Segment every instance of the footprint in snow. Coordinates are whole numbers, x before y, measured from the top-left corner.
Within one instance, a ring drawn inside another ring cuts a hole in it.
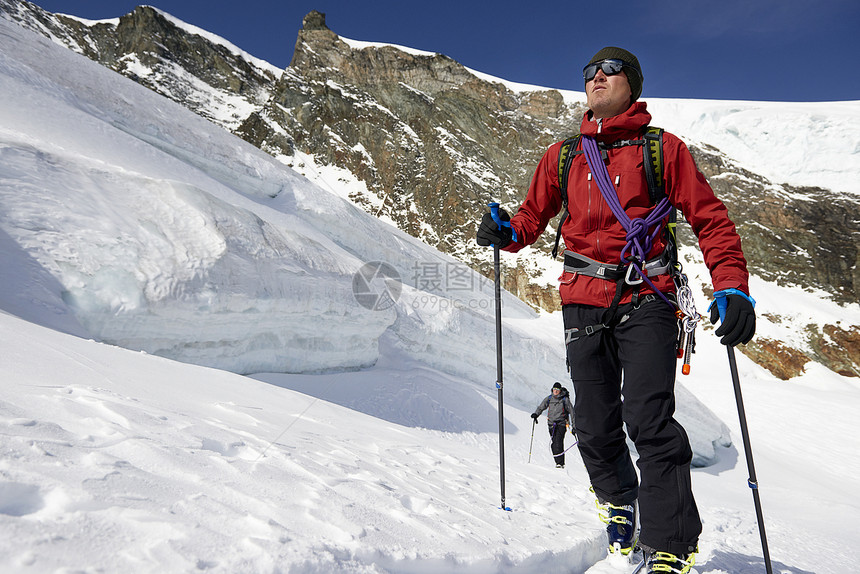
[[[11,516],[19,517],[34,513],[42,509],[44,505],[44,500],[40,493],[38,486],[14,482],[0,482],[0,514]]]

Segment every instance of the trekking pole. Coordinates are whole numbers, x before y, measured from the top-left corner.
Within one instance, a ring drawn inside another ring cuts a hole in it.
[[[769,553],[757,480],[743,401],[734,349],[732,346],[727,346],[727,352],[739,417],[747,465],[749,473],[748,484],[752,491],[761,541],[765,565],[767,574],[773,574]],[[725,316],[726,304],[725,295],[717,295],[716,301],[722,322]]]
[[[536,425],[537,419],[533,419],[533,426],[531,432],[530,446],[529,449],[528,463],[530,463],[530,461],[532,453],[532,449],[534,434],[535,427]]]
[[[501,501],[501,509],[510,510],[505,503],[505,472],[504,439],[503,390],[502,330],[501,313],[501,281],[500,258],[500,247],[494,243],[494,272],[495,294],[496,342],[497,368],[497,379],[496,383],[499,418],[500,469]],[[489,205],[492,217],[500,229],[504,226],[510,226],[510,222],[502,222],[499,215],[499,204],[492,201]]]
[[[767,574],[772,574],[772,570],[768,547],[758,486],[754,465],[749,434],[747,426],[735,356],[733,347],[727,346],[730,367],[737,404],[749,476],[748,483],[752,491],[759,529],[766,570]]]

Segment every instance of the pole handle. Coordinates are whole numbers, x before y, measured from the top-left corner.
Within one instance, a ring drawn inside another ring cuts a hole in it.
[[[505,221],[501,220],[499,213],[500,205],[498,202],[491,202],[487,205],[491,208],[490,209],[491,216],[494,221],[498,227],[500,229],[504,227],[511,229],[512,233],[511,237],[513,241],[517,241],[517,234],[515,229],[511,225],[511,221]],[[492,246],[496,247],[495,244]]]
[[[510,227],[510,222],[505,222],[501,221],[499,213],[500,205],[498,202],[491,202],[487,205],[490,207],[491,215],[494,221],[500,228],[504,226]]]

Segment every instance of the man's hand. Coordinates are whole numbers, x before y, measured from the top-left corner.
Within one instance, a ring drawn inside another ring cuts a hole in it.
[[[478,245],[483,246],[487,246],[494,245],[503,248],[510,244],[512,240],[512,230],[510,226],[498,226],[490,213],[484,213],[476,235]],[[499,217],[501,221],[510,221],[510,215],[503,209],[499,209]]]
[[[718,337],[722,337],[721,344],[734,347],[740,343],[747,344],[755,334],[756,318],[753,303],[747,296],[735,293],[725,294],[726,306],[725,315],[715,333]],[[720,319],[718,305],[714,304],[711,308],[710,319],[713,325]]]

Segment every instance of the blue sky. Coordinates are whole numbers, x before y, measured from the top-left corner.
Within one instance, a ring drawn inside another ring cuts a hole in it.
[[[642,99],[656,97],[734,100],[817,101],[860,100],[860,75],[856,63],[860,49],[860,1],[851,0],[617,0],[613,2],[569,0],[540,2],[500,0],[496,2],[433,0],[419,3],[402,0],[150,0],[150,4],[183,20],[221,36],[250,53],[280,67],[288,66],[304,14],[314,9],[326,13],[328,27],[341,36],[357,40],[398,44],[446,55],[471,68],[512,81],[582,91],[581,69],[596,51],[607,45],[619,45],[637,55],[645,77]],[[35,0],[44,9],[92,19],[114,18],[129,12],[139,3],[132,0]]]

